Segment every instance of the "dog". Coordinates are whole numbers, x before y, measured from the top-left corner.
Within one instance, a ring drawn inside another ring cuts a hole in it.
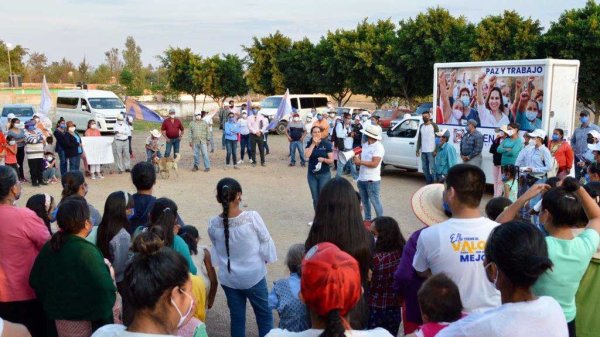
[[[163,179],[169,179],[170,177],[170,171],[173,170],[178,178],[178,162],[180,158],[181,157],[177,156],[174,158],[167,158],[163,157],[158,160],[159,171],[160,175]]]

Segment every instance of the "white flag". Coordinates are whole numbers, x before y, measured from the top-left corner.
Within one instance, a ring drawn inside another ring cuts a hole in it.
[[[289,96],[289,89],[286,89],[286,91],[280,103],[276,114],[271,122],[268,127],[269,131],[275,128],[279,122],[283,117],[288,116],[292,113],[292,109],[291,102]]]
[[[47,84],[45,75],[44,74],[41,90],[41,99],[38,111],[38,113],[46,117],[47,117],[51,109],[52,100],[50,92]]]

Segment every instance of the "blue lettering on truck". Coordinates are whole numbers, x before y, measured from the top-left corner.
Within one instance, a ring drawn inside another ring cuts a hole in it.
[[[506,76],[511,75],[520,75],[527,76],[538,75],[542,75],[544,71],[544,66],[516,66],[514,67],[486,67],[485,70],[486,75]]]

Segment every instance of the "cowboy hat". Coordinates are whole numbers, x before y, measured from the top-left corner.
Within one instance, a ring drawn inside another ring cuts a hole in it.
[[[162,135],[161,134],[158,130],[154,129],[150,131],[150,132],[152,136],[152,137],[157,138],[158,138]]]
[[[373,125],[369,125],[364,129],[361,130],[361,133],[365,134],[367,137],[372,138],[377,140],[381,140],[382,139],[381,134],[381,128]]]
[[[414,193],[411,200],[411,206],[416,217],[427,226],[429,226],[446,221],[448,218],[444,211],[443,202],[443,192],[445,188],[443,184],[430,184],[421,188]]]

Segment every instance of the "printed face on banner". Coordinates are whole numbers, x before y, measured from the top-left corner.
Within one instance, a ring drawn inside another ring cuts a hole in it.
[[[438,98],[436,116],[436,120],[439,124],[465,127],[470,119],[477,121],[479,128],[496,128],[515,122],[519,123],[521,131],[531,131],[542,127],[542,115],[544,100],[543,88],[545,67],[541,65],[520,66],[482,67],[449,68],[438,69]]]

